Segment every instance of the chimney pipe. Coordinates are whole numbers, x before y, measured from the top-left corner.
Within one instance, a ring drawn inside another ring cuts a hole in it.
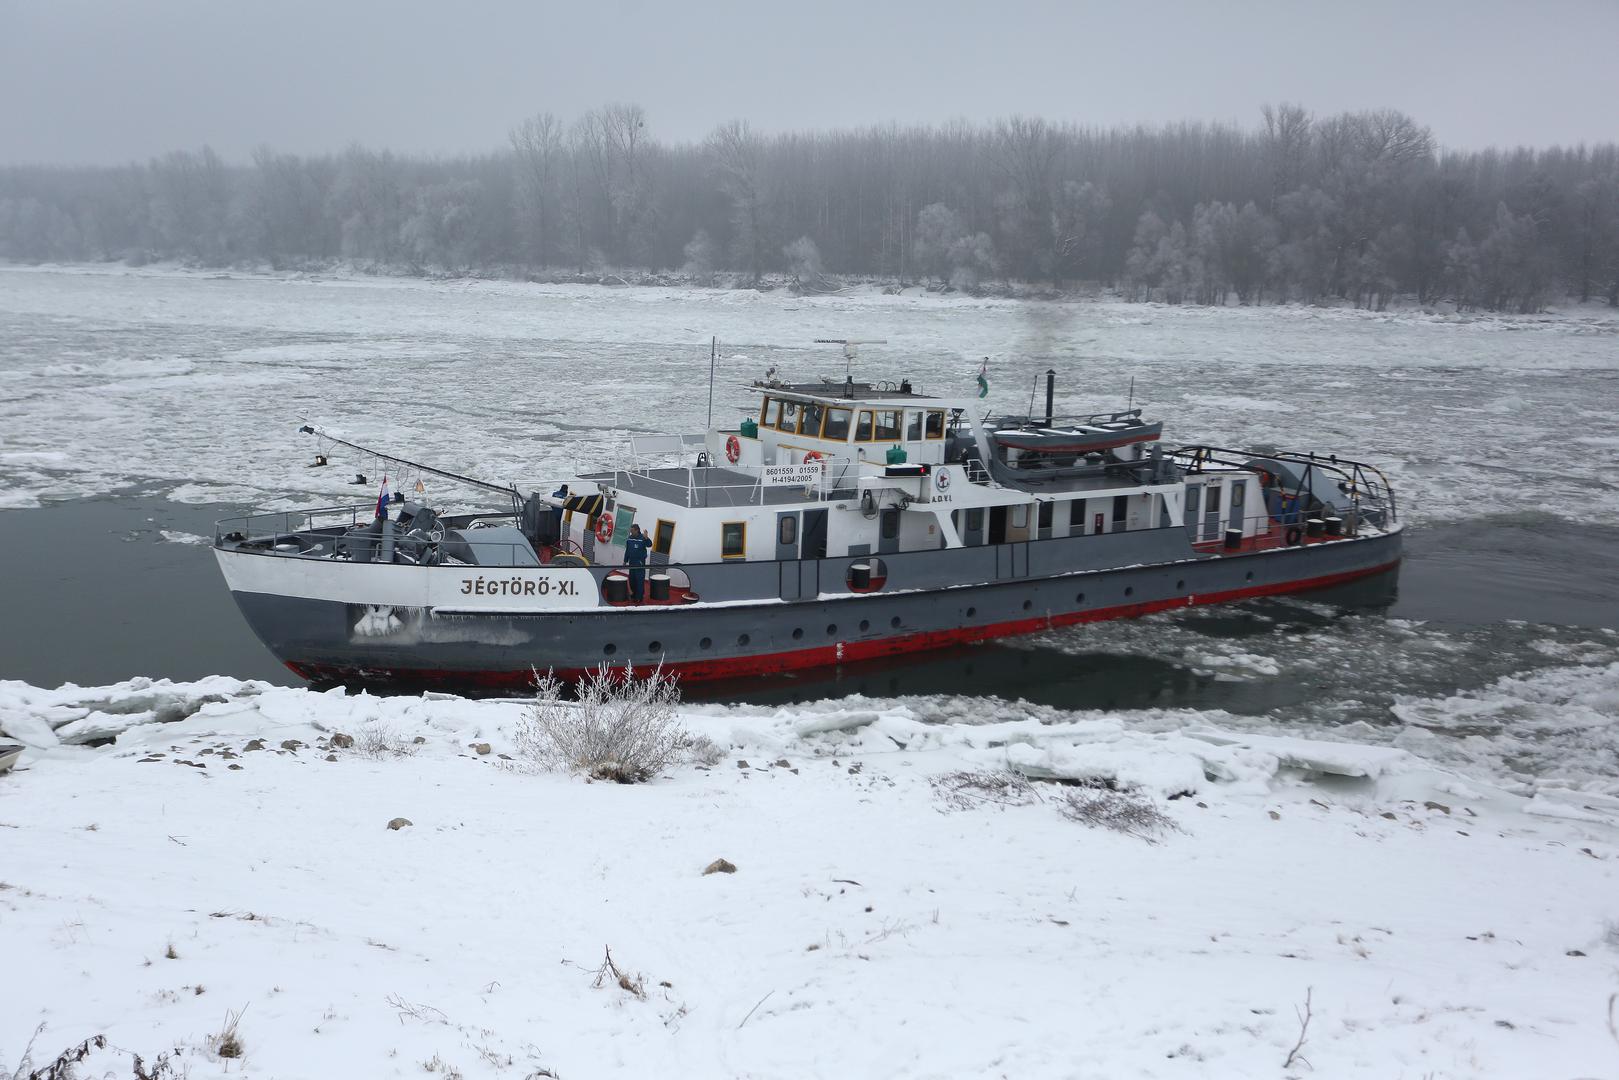
[[[1054,386],[1056,373],[1054,369],[1048,369],[1046,373],[1046,392],[1045,425],[1050,428],[1054,419]]]

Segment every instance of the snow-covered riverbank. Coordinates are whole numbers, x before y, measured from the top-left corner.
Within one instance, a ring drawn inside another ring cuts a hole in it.
[[[1190,730],[1146,734],[1111,720],[926,725],[902,706],[687,710],[683,721],[727,750],[713,769],[684,766],[646,786],[624,787],[526,771],[510,758],[521,704],[323,694],[219,680],[46,692],[4,683],[8,722],[26,713],[48,729],[94,720],[117,742],[97,748],[40,743],[0,785],[0,911],[9,977],[0,982],[0,1070],[14,1068],[35,1028],[34,1064],[97,1034],[108,1038],[90,1062],[121,1071],[115,1049],[174,1056],[195,1078],[228,1072],[264,1076],[610,1076],[1599,1076],[1619,1069],[1607,1008],[1619,984],[1619,816],[1600,794],[1521,798],[1394,749]],[[994,770],[1010,763],[1037,774],[1111,779],[1149,795],[1177,826],[1153,842],[1065,820],[1055,785],[1024,806],[942,798],[935,781],[957,770]],[[209,1047],[233,1013],[242,1057],[220,1059]],[[596,978],[606,950],[644,997]],[[1307,993],[1312,1017],[1292,1069],[1285,1067]],[[736,874],[702,874],[717,857],[736,864]],[[332,750],[338,731],[358,744]]]

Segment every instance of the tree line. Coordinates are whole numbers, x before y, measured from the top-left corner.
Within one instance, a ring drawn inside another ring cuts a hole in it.
[[[13,166],[0,169],[0,256],[18,260],[180,260],[209,267],[259,263],[282,269],[347,262],[392,273],[522,273],[542,277],[679,274],[682,280],[748,285],[779,275],[810,292],[835,287],[840,274],[963,290],[1112,288],[1134,299],[1203,304],[1345,301],[1380,309],[1394,299],[1528,313],[1567,296],[1619,305],[1619,145],[1446,152],[1427,128],[1394,110],[1316,117],[1298,105],[1266,106],[1254,127],[1199,123],[1095,129],[1018,116],[1000,121],[764,135],[735,120],[696,144],[659,141],[640,106],[611,103],[568,122],[543,111],[512,128],[508,146],[483,155],[415,158],[355,145],[340,153],[303,156],[262,148],[246,163],[227,163],[206,146],[120,167]]]

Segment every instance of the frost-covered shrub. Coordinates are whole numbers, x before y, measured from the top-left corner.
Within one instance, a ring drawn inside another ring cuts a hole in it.
[[[1154,843],[1157,835],[1179,830],[1173,820],[1148,796],[1138,791],[1101,786],[1081,785],[1064,789],[1057,808],[1064,818],[1092,827],[1103,827]]]
[[[373,759],[413,755],[416,750],[416,744],[402,736],[396,727],[387,721],[377,720],[362,725],[355,736],[352,748],[353,752],[360,756]]]
[[[536,699],[516,728],[515,744],[520,757],[543,767],[578,772],[592,778],[625,783],[643,782],[687,756],[719,758],[717,748],[708,739],[689,735],[677,721],[679,695],[676,679],[660,667],[639,676],[630,664],[621,669],[604,664],[585,673],[574,686],[574,700],[563,699],[563,684],[550,673],[536,677]]]
[[[960,770],[934,777],[930,782],[936,795],[948,810],[967,810],[989,805],[1005,807],[1026,805],[1038,801],[1040,797],[1032,782],[1022,774],[1011,770],[977,771]]]

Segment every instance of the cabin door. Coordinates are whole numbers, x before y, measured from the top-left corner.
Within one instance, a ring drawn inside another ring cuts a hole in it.
[[[806,560],[824,559],[827,553],[828,511],[824,509],[811,509],[803,512],[799,557]]]
[[[1190,539],[1194,542],[1200,540],[1200,528],[1201,516],[1200,511],[1202,490],[1201,485],[1189,485],[1185,488],[1185,500],[1183,520]]]
[[[1222,485],[1217,481],[1207,484],[1207,495],[1204,506],[1203,540],[1215,540],[1221,537]]]
[[[879,512],[879,529],[878,550],[879,554],[891,554],[899,552],[900,544],[901,509],[895,507],[886,507]]]
[[[799,514],[795,512],[777,513],[776,534],[776,546],[775,559],[780,560],[794,560],[798,559],[799,543]]]

